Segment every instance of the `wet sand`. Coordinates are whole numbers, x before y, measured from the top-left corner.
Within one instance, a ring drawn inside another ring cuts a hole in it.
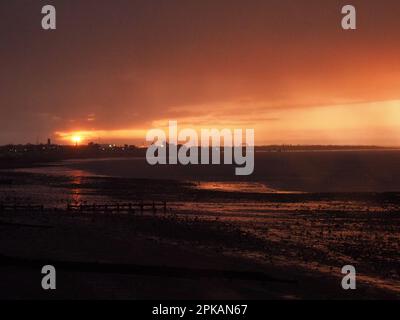
[[[347,292],[340,288],[340,278],[334,275],[291,265],[285,267],[278,264],[262,262],[244,256],[227,254],[228,250],[240,252],[253,250],[261,245],[258,239],[226,224],[219,222],[208,223],[197,219],[183,219],[175,217],[110,215],[94,216],[71,215],[57,212],[36,213],[2,213],[0,225],[0,259],[1,299],[68,299],[72,298],[83,299],[99,298],[105,299],[311,299],[398,298],[396,291],[376,287],[361,280],[357,291]],[[40,266],[53,263],[57,269],[57,291],[45,292],[40,289]]]
[[[13,180],[12,185],[3,185],[0,189],[0,201],[11,203],[46,203],[46,209],[42,212],[7,211],[0,214],[0,264],[3,287],[0,294],[5,298],[31,298],[176,299],[214,298],[223,299],[326,299],[398,299],[400,292],[399,262],[400,236],[400,195],[396,193],[273,193],[239,192],[218,188],[198,188],[196,183],[170,180],[131,179],[81,176],[59,176],[28,173],[2,172],[2,180]],[[79,214],[65,212],[67,203],[118,203],[136,200],[166,199],[168,203],[168,213],[126,215],[122,214]],[[50,295],[41,291],[38,265],[46,262],[61,265],[59,290]],[[346,264],[353,264],[358,272],[357,290],[349,292],[341,288],[341,267]]]

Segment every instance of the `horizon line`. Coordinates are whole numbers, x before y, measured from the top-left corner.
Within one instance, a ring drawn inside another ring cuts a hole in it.
[[[349,148],[353,147],[362,148],[360,147],[369,148],[400,148],[400,145],[385,145],[363,144],[298,144],[284,143],[280,144],[274,143],[276,144],[258,144],[253,147],[336,147]],[[102,143],[90,142],[83,144],[67,144],[51,143],[50,145],[56,146],[73,147],[81,147],[93,145],[104,145],[116,147],[133,146],[139,148],[145,148],[149,146],[133,144],[123,143],[125,144],[107,143]],[[15,146],[45,146],[50,144],[42,142],[38,143],[29,143],[13,143],[1,144],[0,147]],[[178,146],[184,144],[177,144]],[[225,146],[221,146],[222,149]],[[200,145],[196,147],[201,147]]]

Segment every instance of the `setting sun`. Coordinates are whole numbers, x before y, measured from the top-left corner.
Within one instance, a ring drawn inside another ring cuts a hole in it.
[[[72,142],[76,144],[78,144],[82,141],[82,137],[80,136],[72,136],[71,139]]]

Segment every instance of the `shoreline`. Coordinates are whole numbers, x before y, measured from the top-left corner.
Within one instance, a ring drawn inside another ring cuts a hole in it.
[[[254,193],[226,192],[218,190],[195,190],[191,183],[165,180],[74,176],[49,176],[30,173],[2,172],[1,176],[15,180],[12,186],[0,186],[1,198],[8,192],[18,198],[9,197],[9,201],[23,201],[24,195],[33,199],[37,196],[48,204],[59,193],[61,201],[58,210],[45,209],[43,213],[18,211],[0,213],[0,255],[11,261],[51,261],[64,266],[70,262],[86,263],[108,263],[122,267],[126,264],[134,266],[148,266],[154,264],[161,270],[170,265],[197,273],[199,264],[209,271],[223,265],[228,272],[245,269],[251,272],[263,272],[273,278],[287,278],[296,280],[298,285],[238,279],[228,285],[224,279],[206,279],[214,285],[205,284],[203,277],[188,279],[150,275],[97,273],[65,268],[60,272],[72,282],[59,296],[63,299],[76,295],[86,299],[99,286],[98,297],[107,299],[113,297],[133,299],[165,297],[184,298],[189,294],[191,298],[209,298],[205,292],[214,291],[216,299],[232,298],[277,299],[300,299],[321,298],[346,299],[399,298],[400,288],[399,262],[396,258],[400,248],[400,193],[345,193],[264,194]],[[156,199],[161,198],[168,200],[168,213],[136,215],[66,213],[64,209],[68,201],[89,204],[96,199],[106,199],[115,204],[135,199]],[[357,264],[360,291],[350,296],[340,288],[341,267],[346,264]],[[17,265],[3,267],[6,286],[10,285],[8,278],[20,277],[24,279],[32,273],[33,268],[23,268]],[[145,293],[137,292],[137,282],[150,290]],[[160,282],[170,287],[158,292],[155,285]],[[178,292],[170,285],[175,281],[183,288]],[[29,295],[33,287],[22,294],[11,290],[15,295]],[[119,288],[114,294],[111,288]]]

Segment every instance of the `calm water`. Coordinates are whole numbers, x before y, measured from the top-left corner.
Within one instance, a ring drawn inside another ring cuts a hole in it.
[[[234,175],[234,166],[225,165],[189,166],[170,165],[153,167],[147,164],[144,158],[94,159],[65,161],[58,165],[45,168],[28,169],[32,172],[80,176],[94,175],[144,179],[162,179],[192,181],[197,182],[198,187],[213,190],[252,192],[375,192],[400,191],[400,150],[388,151],[383,151],[296,152],[269,153],[257,153],[255,157],[255,170],[253,175],[246,177],[239,177]]]

